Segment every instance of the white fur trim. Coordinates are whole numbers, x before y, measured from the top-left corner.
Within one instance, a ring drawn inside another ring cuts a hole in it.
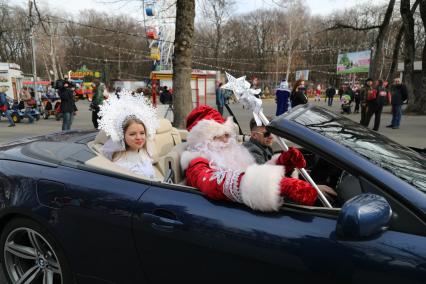
[[[265,165],[259,165],[255,164],[248,167],[240,183],[240,192],[243,203],[255,210],[268,211],[278,211],[282,203],[282,199],[280,195],[280,182],[284,175],[284,169],[282,166],[263,164]]]
[[[214,120],[202,120],[197,123],[189,132],[187,137],[187,141],[189,145],[195,145],[203,142],[208,140],[212,140],[216,136],[221,136],[227,133],[232,135],[236,135],[237,131],[235,124],[232,117],[228,117],[225,123],[221,124]]]
[[[202,154],[198,152],[185,151],[181,154],[181,158],[180,160],[182,171],[185,171],[188,167],[190,162],[194,159],[198,157],[202,157]]]
[[[273,155],[271,159],[268,161],[267,160],[267,164],[276,165],[277,163],[277,161],[281,154],[279,153],[274,155]]]

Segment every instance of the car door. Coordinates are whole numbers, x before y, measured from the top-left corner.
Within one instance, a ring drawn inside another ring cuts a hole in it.
[[[425,276],[426,239],[422,236],[390,230],[369,238],[353,239],[337,236],[335,231],[339,209],[314,208],[288,204],[283,206],[281,212],[269,213],[260,213],[238,204],[212,201],[197,192],[176,186],[159,184],[147,190],[140,199],[135,212],[133,224],[136,245],[141,259],[141,264],[148,277],[149,283],[162,283],[169,281],[191,283],[198,283],[204,279],[210,282],[222,280],[254,283],[265,282],[281,279],[289,282],[306,283],[368,283],[380,280],[389,283],[403,283],[405,278],[414,283]]]
[[[136,245],[141,258],[141,264],[146,272],[151,283],[163,283],[167,281],[195,283],[207,277],[209,282],[222,280],[244,282],[242,281],[255,282],[278,279],[299,280],[301,273],[306,280],[316,280],[319,275],[323,279],[331,279],[329,267],[334,265],[319,261],[328,254],[330,249],[334,248],[336,241],[332,237],[336,222],[333,211],[328,215],[318,216],[309,212],[299,211],[292,208],[274,213],[266,213],[256,212],[240,204],[213,201],[206,198],[201,194],[192,190],[170,185],[160,184],[147,190],[140,199],[135,212],[133,225]]]
[[[49,222],[55,225],[56,231],[64,247],[65,253],[70,260],[78,283],[142,283],[146,280],[138,264],[139,259],[134,247],[133,238],[131,231],[132,212],[139,197],[149,186],[149,182],[145,183],[122,177],[62,167],[57,168],[44,168],[42,175],[47,178],[38,181],[38,198],[42,206],[57,209],[51,215]]]

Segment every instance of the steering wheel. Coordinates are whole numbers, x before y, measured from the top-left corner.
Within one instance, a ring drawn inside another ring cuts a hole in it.
[[[335,189],[338,195],[336,199],[336,202],[341,205],[342,205],[348,200],[360,194],[362,194],[362,188],[358,178],[356,177],[344,170],[343,169]]]

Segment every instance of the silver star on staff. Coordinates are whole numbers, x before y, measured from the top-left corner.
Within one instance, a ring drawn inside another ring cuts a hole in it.
[[[246,76],[244,76],[237,78],[233,77],[233,76],[226,72],[226,74],[228,82],[221,87],[221,88],[226,89],[233,91],[235,95],[239,98],[244,92],[245,91],[250,88],[250,83],[245,80]]]

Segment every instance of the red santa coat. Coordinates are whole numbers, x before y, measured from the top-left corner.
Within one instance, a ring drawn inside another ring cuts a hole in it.
[[[186,171],[187,185],[195,187],[200,190],[210,198],[217,200],[225,200],[243,203],[255,210],[268,211],[278,211],[283,201],[283,196],[297,203],[307,205],[312,205],[315,203],[317,196],[315,189],[307,183],[298,179],[285,177],[285,170],[283,166],[270,164],[261,165],[257,164],[250,165],[245,171],[220,169],[211,167],[209,161],[198,153],[186,151],[182,155],[182,166]]]
[[[188,115],[187,122],[188,129],[187,150],[181,155],[181,165],[186,174],[187,185],[196,187],[210,198],[217,200],[225,200],[243,203],[255,210],[268,211],[278,211],[283,201],[283,196],[299,204],[311,205],[315,203],[317,196],[316,190],[308,183],[298,179],[285,177],[285,166],[280,166],[285,164],[290,173],[297,163],[291,157],[287,158],[283,155],[278,159],[274,158],[267,164],[260,165],[255,163],[248,151],[244,153],[236,153],[239,165],[227,168],[214,167],[210,166],[209,156],[198,151],[207,142],[214,140],[214,137],[219,137],[225,134],[236,136],[236,126],[230,117],[225,121],[217,111],[208,106],[202,106],[195,109]],[[281,165],[275,165],[278,160]],[[248,155],[249,159],[241,156]]]

